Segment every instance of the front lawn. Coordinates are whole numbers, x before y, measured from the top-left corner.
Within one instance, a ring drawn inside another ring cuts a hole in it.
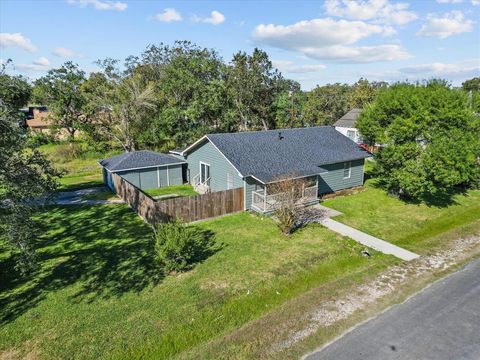
[[[385,191],[375,186],[375,179],[367,181],[364,191],[356,194],[337,198],[324,201],[322,204],[337,210],[345,214],[334,219],[365,232],[396,244],[409,250],[420,253],[430,253],[443,244],[433,239],[438,235],[448,231],[466,226],[474,227],[470,230],[480,230],[480,191],[469,191],[465,195],[459,194],[455,195],[451,204],[431,205],[406,203],[396,198],[387,195]]]
[[[359,281],[364,275],[372,276],[396,261],[392,257],[375,253],[371,259],[359,255],[362,247],[317,225],[311,225],[296,232],[289,238],[283,237],[271,219],[254,216],[244,212],[196,224],[216,239],[217,251],[189,272],[164,277],[154,263],[150,228],[125,205],[114,205],[51,207],[38,215],[44,227],[44,234],[38,241],[40,268],[23,279],[11,271],[13,257],[0,247],[0,356],[58,359],[63,358],[135,358],[158,359],[171,358],[240,327],[246,323],[278,308],[287,301],[319,286],[338,288]]]
[[[186,184],[181,185],[176,185],[152,189],[145,190],[143,191],[152,197],[159,198],[159,197],[166,198],[198,195],[198,193],[194,191],[193,186]]]

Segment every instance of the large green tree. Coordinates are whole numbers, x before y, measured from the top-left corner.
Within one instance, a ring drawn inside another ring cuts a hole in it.
[[[66,129],[73,140],[75,134],[82,126],[86,122],[83,109],[86,101],[81,90],[82,85],[86,80],[85,73],[75,64],[71,62],[67,62],[59,68],[48,71],[47,75],[36,80],[34,84],[33,101],[44,104],[48,106],[53,122],[57,127]]]
[[[31,93],[31,86],[21,77],[7,75],[4,66],[0,72],[0,237],[7,241],[16,254],[18,268],[23,272],[28,271],[35,263],[34,241],[38,232],[38,227],[32,216],[35,206],[31,199],[42,196],[55,189],[56,183],[55,178],[57,174],[46,159],[38,151],[27,146],[27,134],[22,124],[22,116],[18,109],[27,104]]]
[[[278,93],[285,89],[283,87],[282,75],[273,66],[266,52],[259,49],[255,48],[251,56],[244,52],[239,52],[235,54],[228,68],[226,83],[227,92],[230,106],[230,116],[239,119],[237,130],[245,130],[262,129],[267,130],[275,127],[273,108],[272,105]]]
[[[349,99],[351,89],[349,85],[345,84],[335,83],[317,87],[307,93],[307,98],[303,112],[304,112],[303,117],[305,123],[311,126],[318,125],[332,125],[337,120],[350,110]]]
[[[379,177],[390,192],[398,194],[406,198],[425,199],[434,195],[446,195],[456,188],[477,186],[480,178],[480,120],[469,107],[467,95],[459,89],[453,89],[444,81],[433,80],[423,84],[415,84],[401,83],[393,85],[385,91],[380,92],[375,102],[366,108],[359,118],[357,126],[368,144],[381,144],[381,149],[375,155]]]
[[[349,104],[350,108],[358,108],[363,109],[365,106],[374,101],[377,95],[378,91],[382,89],[387,87],[387,82],[370,82],[366,79],[361,78],[352,86],[352,90],[349,95]]]

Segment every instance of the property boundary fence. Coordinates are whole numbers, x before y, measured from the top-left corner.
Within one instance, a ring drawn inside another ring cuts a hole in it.
[[[169,220],[179,218],[186,222],[189,222],[211,218],[244,210],[244,188],[239,188],[199,195],[156,200],[151,197],[139,189],[117,174],[112,173],[113,182],[116,193],[140,216],[147,222],[152,224]]]

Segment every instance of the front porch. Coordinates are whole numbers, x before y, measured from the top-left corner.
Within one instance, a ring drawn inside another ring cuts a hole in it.
[[[252,209],[258,212],[265,213],[270,213],[276,211],[282,203],[288,197],[293,198],[296,204],[301,205],[308,205],[318,203],[318,179],[313,185],[307,186],[304,185],[299,189],[292,188],[292,195],[284,193],[269,193],[269,186],[264,186],[263,189],[252,191]]]

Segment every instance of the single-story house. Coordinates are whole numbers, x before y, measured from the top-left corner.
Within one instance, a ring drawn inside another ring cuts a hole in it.
[[[234,188],[243,187],[245,209],[268,213],[275,209],[275,194],[268,193],[272,184],[287,176],[293,176],[308,179],[311,185],[304,190],[305,201],[317,200],[318,195],[362,185],[364,178],[364,161],[370,154],[348,138],[329,126],[246,132],[210,134],[206,135],[184,150],[180,154],[187,163],[187,179],[199,193],[220,191]]]
[[[135,151],[115,156],[98,161],[103,169],[103,175],[104,183],[113,191],[115,191],[112,177],[112,173],[116,173],[135,186],[143,190],[158,188],[165,186],[178,185],[182,184],[186,182],[186,161],[174,155],[158,153],[150,151]]]
[[[357,108],[354,108],[348,112],[333,124],[333,125],[337,131],[346,136],[358,144],[362,144],[363,141],[359,132],[356,126],[356,121],[362,110]]]

